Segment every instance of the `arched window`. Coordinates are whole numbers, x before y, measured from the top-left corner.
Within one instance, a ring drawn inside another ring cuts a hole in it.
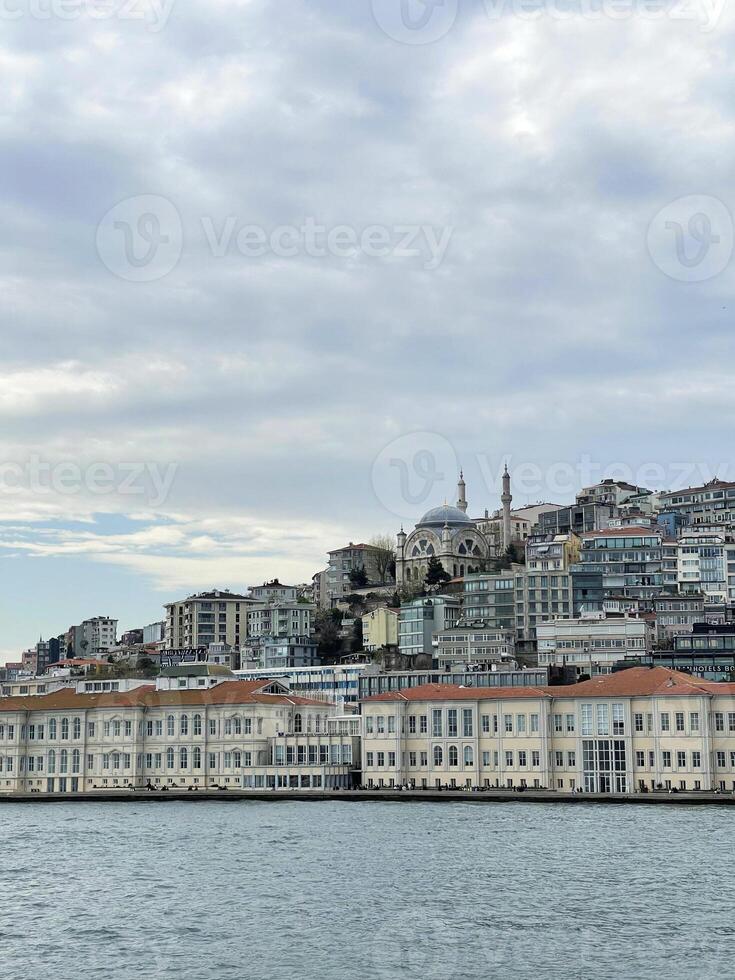
[[[464,765],[469,767],[474,765],[473,758],[473,750],[471,746],[465,746],[464,751]]]
[[[189,729],[189,722],[188,715],[185,714],[181,716],[180,723],[180,735],[188,735]]]
[[[69,740],[69,718],[62,718],[61,725],[61,740]]]
[[[193,735],[198,736],[202,734],[202,716],[199,714],[195,714],[193,717]]]
[[[449,766],[454,767],[458,766],[458,751],[457,746],[453,745],[449,747]]]
[[[174,767],[175,762],[174,751],[173,747],[169,747],[166,754],[167,762],[167,769],[172,770]]]
[[[53,749],[48,752],[48,771],[50,774],[54,774],[56,770],[56,754]]]
[[[242,758],[240,750],[233,753],[233,760],[234,768],[237,769],[241,768]]]
[[[170,737],[175,735],[175,719],[173,715],[167,715],[167,733]]]
[[[72,753],[72,773],[77,774],[80,772],[80,753],[79,749],[74,749]]]
[[[76,741],[81,738],[81,718],[75,717],[73,721],[73,737]]]
[[[443,763],[443,751],[441,746],[434,746],[434,766],[441,767]]]
[[[68,753],[66,749],[62,749],[60,753],[60,764],[59,769],[60,773],[67,773],[68,769]]]
[[[193,768],[197,770],[201,769],[202,762],[202,758],[201,751],[200,747],[196,746],[193,751],[192,756],[192,760]]]
[[[179,765],[180,769],[186,769],[188,766],[188,753],[186,747],[181,747],[179,754]]]
[[[294,716],[294,733],[300,734],[303,731],[302,714],[297,712]]]

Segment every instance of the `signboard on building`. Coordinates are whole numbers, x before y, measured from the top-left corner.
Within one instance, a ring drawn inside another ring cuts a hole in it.
[[[189,664],[206,662],[207,656],[207,649],[204,647],[192,648],[168,649],[161,651],[161,668],[181,666],[183,664]]]

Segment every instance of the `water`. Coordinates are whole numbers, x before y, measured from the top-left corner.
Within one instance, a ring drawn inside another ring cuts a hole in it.
[[[215,803],[1,805],[0,810],[4,838],[0,876],[0,976],[5,980],[229,980],[233,978],[331,980],[453,980],[457,978],[706,978],[733,974],[735,871],[731,855],[733,811],[723,808],[500,804],[495,805],[380,803]]]

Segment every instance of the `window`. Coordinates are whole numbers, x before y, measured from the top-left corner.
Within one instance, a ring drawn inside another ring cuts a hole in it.
[[[463,737],[473,737],[473,714],[472,709],[463,709]]]
[[[376,728],[378,734],[385,734],[385,719],[383,715],[378,715],[376,721]]]
[[[389,734],[395,734],[396,730],[395,719],[395,715],[389,715],[387,719],[388,725],[388,730],[387,728]]]
[[[574,714],[566,714],[566,733],[575,733],[575,718]]]
[[[366,752],[366,767],[374,767],[374,752]]]
[[[186,748],[182,747],[179,752],[179,767],[182,769],[186,769],[188,766],[188,752]]]
[[[568,767],[573,768],[576,766],[576,753],[573,749],[567,752],[567,763]]]
[[[303,729],[303,721],[301,713],[297,712],[294,716],[294,725],[293,727],[294,733],[298,734],[302,733]]]
[[[484,714],[481,718],[482,730],[483,734],[490,734],[490,716]]]
[[[77,775],[80,771],[80,753],[79,749],[74,749],[72,753],[72,773]]]
[[[662,732],[670,732],[670,718],[668,712],[662,712],[660,716],[660,726]]]
[[[208,726],[209,736],[216,736],[217,732],[217,721],[214,719],[209,719]]]
[[[175,762],[174,750],[171,746],[167,750],[166,757],[167,769],[171,770],[174,768]]]
[[[504,729],[506,733],[513,733],[513,718],[511,714],[504,714]]]
[[[121,733],[121,722],[118,720],[112,722],[113,737],[120,737]]]
[[[636,756],[636,767],[641,768],[645,767],[645,752],[641,751],[636,751],[635,758]],[[642,715],[641,718],[642,721]]]
[[[643,713],[636,713],[634,716],[634,729],[636,733],[641,733],[644,731],[643,720]]]
[[[671,768],[671,751],[663,751],[662,756],[662,762],[663,768]]]
[[[532,750],[532,766],[536,768],[540,767],[540,752],[537,750]]]
[[[564,762],[563,751],[557,750],[555,753],[555,766],[558,768],[563,768]]]
[[[193,734],[196,736],[200,736],[202,733],[202,716],[199,714],[195,714],[193,717]]]
[[[613,704],[612,710],[613,726],[613,735],[625,735],[624,713],[624,709],[622,704]]]
[[[505,761],[506,767],[513,767],[513,752],[509,750],[505,752]]]
[[[180,735],[188,735],[189,729],[189,722],[188,715],[183,714],[180,719]]]
[[[61,725],[61,740],[69,740],[69,718],[62,718]]]
[[[62,749],[60,753],[59,771],[63,774],[68,772],[68,752],[66,749]]]
[[[684,732],[685,728],[685,721],[683,712],[675,712],[675,730],[679,733]]]
[[[686,751],[677,751],[677,768],[682,769],[686,767]]]
[[[689,719],[691,732],[699,732],[699,712],[690,712]]]
[[[531,733],[539,733],[539,715],[535,713],[530,715],[530,729]]]
[[[726,768],[726,755],[724,751],[717,751],[716,756],[717,766],[720,768]]]
[[[127,737],[131,737],[132,735],[132,722],[130,721],[125,721],[125,736]]]
[[[609,706],[605,704],[598,704],[596,708],[597,716],[597,735],[610,735],[609,724]]]
[[[698,751],[692,751],[692,768],[696,769],[701,768],[701,753]]]
[[[48,771],[50,774],[54,774],[56,770],[56,754],[53,749],[48,752]]]
[[[173,715],[167,715],[167,736],[175,736],[175,720]],[[168,768],[173,768],[173,764]]]
[[[720,732],[724,732],[724,714],[721,712],[715,712],[714,717],[715,731]]]
[[[592,704],[583,704],[581,707],[581,721],[582,735],[593,735],[592,726]]]
[[[454,767],[458,766],[458,750],[456,745],[450,746],[448,751],[449,761],[449,766]]]
[[[728,712],[728,729],[731,733],[735,731],[735,712]]]
[[[474,765],[473,756],[473,750],[471,746],[464,746],[464,763],[465,767],[470,767]]]
[[[441,709],[434,709],[432,712],[432,733],[433,737],[442,737],[442,713]]]
[[[522,714],[518,714],[516,717],[516,729],[517,733],[521,734],[525,734],[526,730],[526,716]]]
[[[408,720],[409,722],[409,734],[416,734],[416,715],[410,715]]]
[[[441,767],[443,764],[443,751],[441,746],[435,746],[433,751],[434,767]]]
[[[421,715],[419,720],[420,722],[420,734],[428,734],[428,715]]]
[[[73,721],[73,739],[78,741],[81,737],[81,717],[75,717]]]

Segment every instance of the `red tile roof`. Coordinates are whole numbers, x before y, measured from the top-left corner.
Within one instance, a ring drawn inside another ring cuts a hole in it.
[[[93,694],[83,694],[67,689],[40,696],[0,698],[0,712],[85,709],[111,707],[138,707],[153,708],[167,706],[192,706],[254,704],[288,704],[298,706],[330,707],[330,702],[323,702],[288,694],[279,695],[262,693],[273,681],[226,681],[206,689],[178,689],[157,691],[154,686],[144,685],[125,692],[113,692]]]

